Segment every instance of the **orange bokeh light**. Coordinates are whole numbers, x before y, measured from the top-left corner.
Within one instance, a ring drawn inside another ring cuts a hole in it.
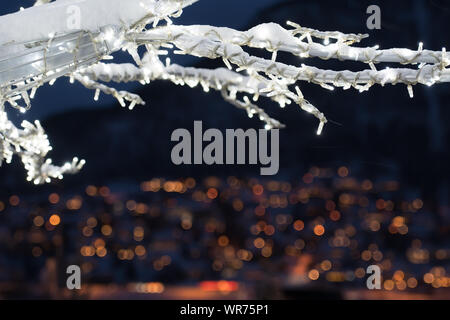
[[[324,226],[319,224],[314,227],[314,234],[318,236],[322,236],[325,232],[325,230]]]

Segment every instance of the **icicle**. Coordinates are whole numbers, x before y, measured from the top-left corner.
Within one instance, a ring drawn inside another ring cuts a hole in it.
[[[276,61],[277,57],[277,51],[275,51],[272,53],[272,57],[271,59],[274,63]]]
[[[232,67],[228,59],[224,57],[222,59],[225,64],[229,70],[232,70]]]
[[[407,87],[410,98],[414,98],[414,94],[412,85],[409,84]]]
[[[134,100],[130,103],[129,108],[129,110],[133,110],[136,105],[136,101]]]
[[[94,101],[98,101],[100,93],[100,89],[96,89],[94,97]]]
[[[324,127],[324,122],[321,121],[319,124],[318,130],[317,131],[317,135],[321,135]]]

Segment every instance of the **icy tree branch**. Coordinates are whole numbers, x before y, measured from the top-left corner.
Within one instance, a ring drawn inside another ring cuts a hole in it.
[[[271,118],[260,108],[253,104],[244,96],[243,101],[237,100],[237,94],[241,93],[254,95],[254,101],[256,102],[259,95],[265,96],[275,101],[288,100],[295,95],[289,94],[283,94],[270,96],[268,88],[272,85],[271,81],[261,77],[259,80],[255,77],[244,76],[224,68],[214,69],[215,70],[192,68],[188,68],[173,64],[164,65],[155,55],[150,59],[150,54],[143,59],[144,62],[141,67],[130,64],[106,64],[100,63],[87,68],[79,73],[83,76],[94,81],[113,82],[123,82],[138,81],[144,84],[156,80],[168,80],[178,85],[187,85],[192,88],[201,85],[204,91],[207,92],[212,89],[220,91],[227,101],[240,108],[246,110],[249,117],[257,116],[271,128],[283,128],[284,126],[276,120]],[[289,92],[287,87],[284,87],[285,93]],[[264,89],[268,92],[259,92]]]
[[[424,45],[420,44],[418,50],[412,50],[401,48],[379,50],[378,46],[363,48],[350,46],[354,43],[358,43],[369,36],[362,34],[345,34],[338,32],[325,32],[302,27],[289,21],[288,24],[296,29],[288,30],[277,24],[273,23],[262,24],[244,32],[226,28],[207,26],[170,26],[166,28],[167,34],[190,34],[223,42],[237,45],[241,47],[248,46],[248,47],[265,49],[271,52],[283,51],[303,58],[316,57],[326,60],[330,59],[349,60],[375,64],[385,62],[405,64],[415,64],[422,63],[435,64],[448,63],[450,59],[450,54],[444,51],[436,52],[422,49]],[[314,42],[314,38],[323,39],[323,43]]]
[[[0,166],[3,160],[10,163],[14,154],[19,155],[28,174],[26,180],[32,181],[36,184],[40,184],[46,182],[50,182],[52,178],[62,179],[64,174],[68,173],[72,174],[77,173],[83,166],[86,161],[75,158],[70,162],[66,163],[62,166],[57,166],[52,164],[52,160],[45,157],[52,148],[46,135],[38,120],[34,125],[26,121],[22,121],[22,129],[17,128],[12,122],[8,120],[6,112],[0,110]]]

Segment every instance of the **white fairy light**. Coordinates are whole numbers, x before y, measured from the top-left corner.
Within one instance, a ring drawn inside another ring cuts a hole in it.
[[[410,98],[414,98],[414,94],[412,85],[408,85],[407,88]]]

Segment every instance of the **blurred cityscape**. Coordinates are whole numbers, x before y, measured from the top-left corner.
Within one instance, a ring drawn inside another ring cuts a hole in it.
[[[23,196],[15,194],[4,195],[0,202],[0,298],[88,298],[199,299],[269,299],[292,298],[349,299],[379,299],[450,298],[450,249],[449,234],[450,208],[445,206],[430,210],[421,195],[402,189],[399,181],[381,181],[359,180],[351,175],[350,168],[344,167],[334,169],[313,167],[296,181],[207,177],[201,181],[190,178],[171,180],[157,178],[134,185],[85,186],[85,188]],[[369,291],[366,287],[366,267],[374,263],[382,268],[382,290]],[[74,263],[82,268],[82,290],[66,290],[66,267]]]

